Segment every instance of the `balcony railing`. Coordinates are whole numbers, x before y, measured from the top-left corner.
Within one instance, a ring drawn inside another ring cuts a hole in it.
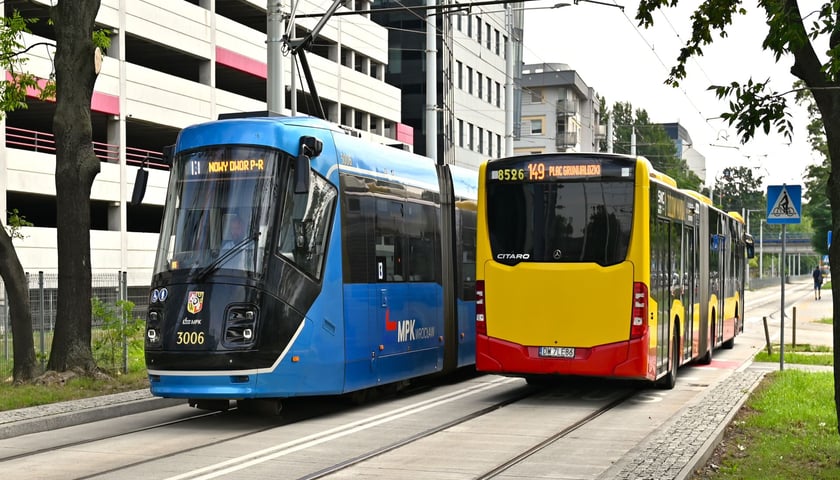
[[[558,100],[556,106],[556,111],[558,116],[575,116],[578,112],[578,102],[575,100]]]
[[[6,147],[51,154],[55,154],[55,144],[54,135],[50,133],[7,126],[6,131]],[[169,166],[163,162],[163,154],[160,152],[132,147],[126,147],[126,163],[130,165],[140,165],[146,162],[148,167],[159,169],[168,170]],[[114,163],[119,163],[120,146],[99,142],[92,142],[95,155],[103,162]]]
[[[574,131],[559,131],[556,135],[556,148],[563,148],[576,146],[578,142],[578,132]]]

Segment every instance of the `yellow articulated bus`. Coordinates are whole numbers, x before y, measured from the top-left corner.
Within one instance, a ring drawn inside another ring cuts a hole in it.
[[[753,255],[753,244],[740,215],[717,210],[705,195],[678,188],[675,180],[653,169],[647,159],[623,155],[592,153],[552,153],[489,160],[479,168],[476,262],[476,366],[479,371],[537,379],[552,375],[573,375],[648,380],[663,388],[673,388],[679,366],[692,361],[710,364],[715,347],[732,348],[736,335],[743,330],[745,260]]]

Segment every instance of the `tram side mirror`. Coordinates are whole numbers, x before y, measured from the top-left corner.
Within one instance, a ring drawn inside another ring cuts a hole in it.
[[[130,205],[132,206],[136,206],[142,203],[146,191],[148,179],[148,167],[150,159],[148,153],[141,163],[136,175]],[[174,149],[174,145],[170,145],[163,148],[162,157],[162,162],[167,165],[171,166]]]
[[[754,258],[755,254],[755,249],[753,236],[749,234],[745,234],[745,241],[747,258],[750,259]]]
[[[299,154],[296,160],[295,167],[295,193],[298,194],[309,193],[310,171],[310,160],[320,155],[323,149],[323,142],[314,137],[308,136],[302,136],[300,139],[300,147]]]
[[[141,204],[145,194],[148,178],[148,171],[141,165],[136,174],[130,205],[132,206],[136,206]]]

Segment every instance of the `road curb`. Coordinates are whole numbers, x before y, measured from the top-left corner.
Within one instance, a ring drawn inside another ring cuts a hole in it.
[[[50,411],[49,405],[24,409],[34,413],[38,410],[42,410],[40,415],[29,418],[8,421],[0,425],[0,439],[6,439],[23,435],[42,432],[87,423],[169,407],[185,403],[183,399],[173,399],[151,397],[135,400],[117,401],[113,403],[96,405],[79,409],[67,408],[62,411]],[[75,402],[62,402],[66,406]]]
[[[673,480],[686,480],[691,478],[694,474],[696,469],[704,467],[713,454],[716,448],[723,439],[726,429],[743,406],[750,397],[752,393],[765,377],[765,373],[756,378],[754,382],[747,388],[743,390],[740,398],[731,408],[723,420],[719,423],[714,431],[706,440],[694,456],[690,459],[679,473]]]

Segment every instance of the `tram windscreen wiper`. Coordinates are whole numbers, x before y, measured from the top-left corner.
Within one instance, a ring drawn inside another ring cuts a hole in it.
[[[208,275],[219,268],[224,263],[234,255],[240,252],[250,243],[255,242],[258,238],[261,232],[257,231],[241,240],[230,248],[224,251],[224,252],[203,268],[195,275],[195,280],[199,282],[203,281],[206,277]]]

